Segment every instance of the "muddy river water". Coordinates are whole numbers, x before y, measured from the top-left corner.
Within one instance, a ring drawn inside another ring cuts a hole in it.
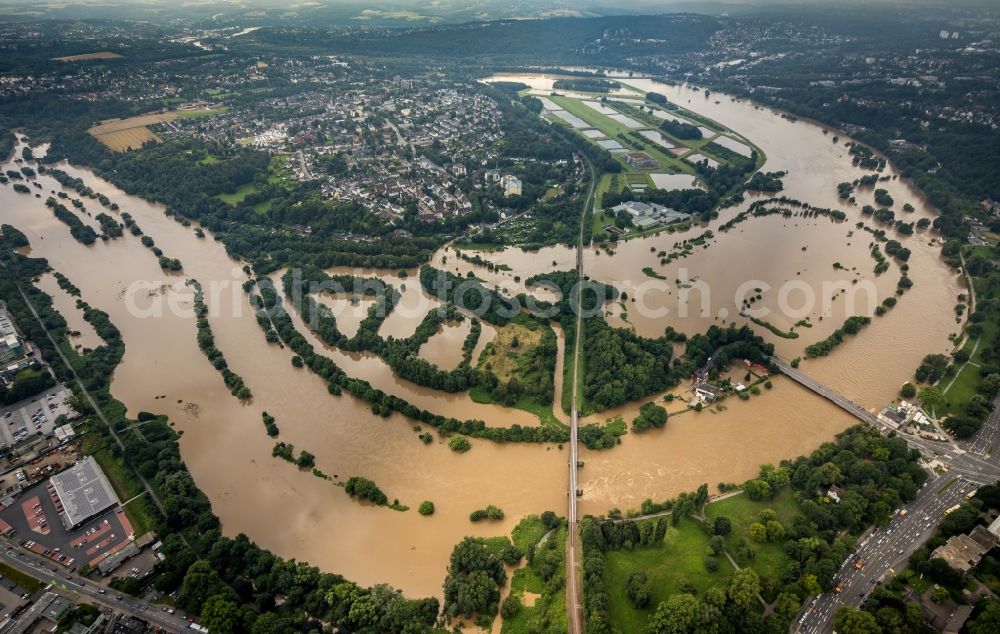
[[[51,177],[39,175],[41,200],[0,186],[0,217],[29,236],[32,256],[45,258],[81,290],[83,300],[107,312],[124,336],[126,355],[112,382],[112,393],[134,413],[144,410],[168,414],[182,433],[181,454],[231,536],[241,532],[282,556],[304,560],[365,584],[387,582],[415,596],[440,595],[449,551],[465,535],[507,534],[521,516],[550,509],[564,513],[567,451],[558,447],[473,441],[472,451],[458,456],[440,438],[425,446],[413,431],[413,422],[396,414],[384,419],[372,414],[369,405],[349,396],[331,397],[321,379],[290,364],[290,351],[267,343],[245,301],[241,264],[228,256],[223,245],[164,215],[162,207],[127,195],[83,169],[61,167],[126,210],[167,255],[184,263],[183,274],[164,274],[152,253],[131,235],[87,247],[77,243],[43,203],[49,191],[63,189]],[[668,325],[689,333],[739,318],[732,298],[740,281],[758,279],[777,289],[789,279],[814,287],[826,280],[870,279],[879,301],[894,291],[898,267],[874,278],[867,234],[851,231],[861,209],[837,204],[836,184],[864,173],[853,167],[843,138],[836,145],[819,127],[716,95],[707,101],[699,91],[629,80],[637,89],[654,90],[743,134],[768,154],[767,170],[788,170],[783,193],[816,206],[842,208],[851,216],[847,222],[777,216],[749,220],[726,233],[717,231],[709,247],[663,267],[655,253],[727,220],[741,208],[727,209],[707,227],[620,243],[612,255],[589,248],[584,262],[591,277],[613,283],[654,307],[676,307],[677,288],[644,288],[652,279],[641,270],[650,266],[669,281],[687,275],[711,283],[710,310],[704,315],[654,314],[630,301],[609,308],[612,322],[655,337]],[[645,498],[663,499],[703,483],[739,482],[754,474],[757,465],[805,453],[854,421],[835,407],[780,378],[773,389],[746,402],[731,400],[723,411],[678,414],[664,430],[626,436],[614,451],[584,452],[582,513],[637,506]],[[949,350],[948,334],[959,330],[952,311],[961,281],[942,264],[928,236],[919,233],[903,241],[912,251],[909,273],[915,284],[894,309],[825,358],[804,363],[804,370],[871,408],[891,399],[925,353]],[[313,345],[351,374],[436,413],[484,420],[491,426],[538,424],[523,412],[428,390],[398,378],[376,357],[341,353],[312,339]],[[282,440],[315,454],[318,468],[342,481],[353,474],[367,477],[412,509],[402,513],[355,503],[337,486],[271,457],[272,440],[265,435],[260,412],[276,417]],[[433,262],[462,275],[471,269],[489,284],[525,290],[514,278],[573,267],[573,252],[563,246],[528,254],[512,249],[483,256],[512,270],[492,273],[441,250]],[[247,405],[234,399],[197,345],[188,277],[216,290],[206,298],[217,346],[254,393]],[[789,359],[839,325],[848,312],[841,298],[808,314],[813,325],[792,341],[761,331]],[[421,354],[448,368],[458,363],[469,321],[436,334]],[[405,288],[403,302],[432,308],[412,270],[404,280],[382,271],[361,271]],[[411,335],[427,310],[414,308],[389,317],[379,332],[400,337]],[[342,314],[344,331],[356,329],[368,304],[331,295],[321,301]],[[914,204],[913,220],[933,214],[923,199],[905,183],[893,179],[883,185],[898,202]],[[469,523],[468,513],[487,504],[503,507],[507,520],[489,525]],[[593,417],[634,416],[638,403]],[[434,501],[437,511],[422,518],[414,509],[424,500]],[[496,331],[484,323],[476,356]],[[784,330],[796,320],[775,315],[767,319]],[[67,315],[72,327],[88,338],[80,318]],[[56,295],[55,280],[45,277],[41,287]],[[778,305],[769,290],[761,302],[770,309]],[[62,295],[56,305],[69,312],[73,301]],[[97,201],[85,201],[92,215],[101,210]],[[561,390],[561,358],[555,392]]]

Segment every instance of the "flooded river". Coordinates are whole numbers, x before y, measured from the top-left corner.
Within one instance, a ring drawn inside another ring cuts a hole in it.
[[[348,396],[332,397],[319,377],[290,365],[291,352],[267,344],[245,301],[242,270],[212,238],[203,239],[163,214],[162,208],[123,194],[86,171],[63,167],[128,211],[166,254],[184,262],[184,275],[164,275],[152,253],[131,236],[86,247],[75,241],[42,201],[0,186],[3,221],[15,225],[29,237],[34,257],[46,257],[54,269],[66,274],[90,304],[107,312],[123,334],[127,352],[112,384],[112,393],[126,404],[131,415],[141,410],[167,413],[182,432],[181,453],[200,487],[207,493],[229,536],[242,532],[278,554],[307,561],[366,584],[388,582],[415,596],[440,595],[448,554],[464,534],[491,535],[509,532],[521,516],[547,509],[560,510],[566,495],[557,487],[538,485],[564,479],[564,453],[554,446],[501,445],[474,440],[471,452],[455,455],[440,438],[425,446],[413,431],[413,422],[395,414],[386,420],[373,415],[368,404]],[[341,481],[354,474],[372,478],[387,494],[413,507],[404,513],[354,503],[340,488],[270,456],[274,441],[265,435],[260,415],[265,409],[278,420],[282,440],[316,454],[317,467]],[[196,344],[191,297],[183,282],[187,277],[197,278],[204,286],[229,280],[232,284],[205,302],[216,307],[209,319],[217,342],[233,370],[243,376],[255,395],[247,406],[233,398]],[[502,507],[509,519],[498,523],[470,524],[468,513],[489,503]],[[163,301],[178,307],[154,318],[140,316]],[[435,502],[436,515],[423,518],[414,510],[424,499]],[[51,177],[39,176],[46,191],[62,189]],[[493,415],[490,424],[510,424],[506,417]],[[128,291],[138,283],[142,292]]]
[[[522,516],[548,509],[565,512],[566,451],[555,446],[502,445],[476,440],[467,455],[454,454],[439,437],[425,446],[413,431],[414,422],[396,414],[384,419],[371,414],[370,406],[349,396],[331,397],[321,379],[290,364],[290,351],[266,343],[240,287],[245,278],[241,268],[209,234],[205,239],[163,214],[162,207],[128,196],[84,170],[63,167],[127,211],[166,254],[183,262],[184,274],[163,274],[153,254],[131,235],[87,247],[77,243],[43,203],[49,191],[62,189],[51,177],[38,176],[45,192],[39,200],[0,186],[2,219],[27,233],[34,257],[43,257],[81,289],[83,300],[107,312],[122,333],[127,351],[111,387],[133,415],[141,409],[168,414],[182,432],[181,453],[230,536],[242,532],[280,555],[305,560],[363,583],[389,582],[412,595],[440,595],[448,554],[462,536],[507,533]],[[845,209],[850,220],[835,224],[824,218],[752,218],[724,233],[717,228],[744,207],[725,210],[708,226],[618,244],[613,255],[588,248],[585,264],[588,274],[626,290],[625,311],[613,306],[611,322],[656,337],[669,325],[688,333],[741,318],[733,296],[740,283],[750,278],[767,284],[759,306],[775,309],[778,289],[792,279],[814,289],[824,281],[870,280],[877,302],[894,292],[899,266],[875,278],[867,233],[853,229],[861,210],[838,202],[835,185],[864,173],[851,165],[848,149],[814,124],[792,121],[748,103],[636,79],[627,81],[640,90],[654,90],[741,133],[767,153],[766,171],[787,170],[784,194],[817,206]],[[773,389],[744,403],[734,399],[723,411],[674,415],[665,429],[626,436],[615,450],[582,453],[583,513],[638,506],[647,497],[660,500],[703,483],[739,482],[755,474],[758,464],[805,453],[854,421],[848,415],[786,380],[776,378]],[[948,351],[947,334],[959,330],[952,311],[961,281],[940,262],[937,249],[920,232],[901,241],[911,250],[910,275],[915,284],[894,309],[825,358],[803,363],[802,369],[871,408],[891,399],[925,353]],[[491,426],[538,424],[523,411],[474,403],[466,394],[446,395],[397,379],[378,357],[347,354],[320,344],[292,312],[297,327],[317,348],[352,375],[441,415],[483,419]],[[470,270],[488,285],[524,293],[524,280],[537,273],[574,268],[574,251],[559,245],[528,254],[513,248],[481,256],[510,270],[493,270],[461,260],[447,248],[434,255],[434,264],[463,276]],[[283,440],[316,455],[317,467],[341,481],[356,474],[373,479],[390,496],[413,508],[403,513],[356,504],[336,486],[274,458],[260,416],[264,409],[276,418]],[[217,346],[255,394],[248,405],[234,399],[198,347],[187,278],[222,289],[207,298]],[[424,296],[414,270],[405,277],[383,271],[351,272],[377,276],[400,289],[403,300],[379,331],[384,336],[408,337],[437,301]],[[789,359],[839,326],[849,312],[842,297],[807,314],[812,328],[799,328],[799,339],[782,339],[759,329]],[[470,322],[445,326],[420,352],[445,368],[458,363]],[[709,282],[712,296],[707,313],[679,317],[675,279]],[[335,311],[345,333],[356,331],[369,303],[331,294],[320,299]],[[715,232],[707,247],[665,266],[656,253],[707,230]],[[911,220],[932,215],[925,201],[905,183],[893,179],[882,184],[898,202],[915,206]],[[40,281],[75,330],[85,333],[71,300],[48,275]],[[507,520],[489,525],[469,523],[468,513],[489,503],[505,509]],[[591,418],[635,417],[638,403]],[[426,519],[414,511],[422,500],[433,500],[438,512]],[[474,360],[497,331],[484,323]],[[790,329],[799,318],[768,316],[776,328]],[[645,289],[657,278],[642,272],[648,266],[671,287]],[[142,315],[169,301],[175,307],[157,318]],[[556,382],[556,413],[562,382],[562,356]],[[857,192],[859,204],[871,203],[871,190]],[[650,314],[649,308],[672,308],[666,315]]]

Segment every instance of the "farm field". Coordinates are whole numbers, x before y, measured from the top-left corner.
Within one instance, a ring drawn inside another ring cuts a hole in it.
[[[176,118],[176,113],[172,112],[150,114],[127,118],[104,121],[90,128],[88,133],[114,152],[123,152],[133,149],[137,149],[150,140],[160,144],[161,139],[146,126],[171,120]]]
[[[118,152],[123,152],[134,149],[139,149],[150,140],[159,143],[163,140],[144,125],[131,128],[93,135],[100,142],[113,151]]]
[[[53,58],[53,61],[71,62],[107,59],[115,59],[123,57],[122,55],[108,51],[102,51],[100,52],[89,53],[67,56]]]
[[[178,118],[187,118],[207,115],[224,112],[226,108],[207,109],[203,108],[146,114],[124,119],[114,119],[103,121],[87,130],[89,134],[113,151],[122,152],[139,148],[147,141],[162,142],[159,136],[150,130],[148,126],[166,122]]]

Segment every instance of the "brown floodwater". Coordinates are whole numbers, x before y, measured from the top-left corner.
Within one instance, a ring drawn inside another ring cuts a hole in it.
[[[848,222],[831,226],[825,218],[815,221],[828,230],[831,246],[826,244],[824,259],[818,258],[800,276],[815,290],[825,281],[837,279],[831,263],[838,260],[846,267],[856,266],[870,280],[874,262],[860,246],[869,244],[868,234],[856,230],[848,248],[845,234],[859,219],[872,226],[874,221],[860,213],[861,206],[874,203],[874,187],[857,189],[855,206],[838,199],[836,185],[871,172],[852,166],[846,137],[840,134],[838,144],[832,141],[837,132],[807,121],[793,121],[770,109],[742,100],[704,96],[703,92],[684,86],[668,86],[645,79],[628,79],[627,84],[643,90],[660,92],[675,102],[735,130],[761,148],[767,157],[765,171],[786,171],[784,195],[820,207],[840,209],[848,213]],[[963,287],[962,278],[942,263],[939,246],[930,244],[934,234],[919,231],[906,238],[889,229],[888,236],[898,240],[913,253],[908,262],[914,287],[899,299],[897,306],[827,357],[803,363],[803,370],[868,407],[878,407],[895,396],[901,383],[909,380],[924,354],[950,352],[949,334],[961,331],[952,310]],[[759,235],[752,239],[763,243],[725,249],[709,248],[708,258],[725,260],[742,278],[745,267],[773,266],[772,283],[792,278],[803,265],[776,258],[777,266],[759,263],[770,258],[770,250],[808,246],[808,252],[823,249],[822,240],[803,222],[797,227],[775,228],[773,240],[765,240]],[[908,222],[937,216],[934,208],[891,164],[881,173],[891,179],[877,184],[894,197],[896,216]],[[800,339],[785,340],[758,329],[776,345],[780,355],[790,358],[843,322],[837,315],[824,321],[824,328],[803,329]],[[875,282],[881,297],[892,293],[900,268],[895,264]],[[725,210],[709,228],[727,220],[741,208]],[[745,248],[755,250],[759,256],[753,264],[740,255]],[[913,204],[914,213],[902,212],[903,203]],[[749,229],[758,219],[748,221],[736,227]]]
[[[485,421],[488,425],[502,427],[517,424],[524,426],[534,426],[539,424],[538,418],[521,410],[492,404],[478,403],[472,400],[468,393],[447,393],[423,387],[397,376],[385,362],[374,354],[345,352],[320,340],[306,325],[297,311],[293,309],[288,312],[296,328],[316,349],[346,370],[351,376],[365,380],[385,392],[401,398],[418,407],[435,413],[460,419],[477,419]],[[400,313],[394,326],[399,331],[407,331],[411,336],[429,308]],[[359,269],[354,272],[361,277],[377,277],[386,283],[399,284],[392,276],[379,276],[376,271]],[[404,293],[423,293],[422,289],[411,280]],[[271,275],[276,287],[280,286],[280,279],[285,271],[279,271]],[[392,319],[401,306],[397,306],[385,321]]]
[[[69,330],[79,334],[71,334],[68,339],[77,350],[93,349],[103,344],[103,340],[98,335],[93,326],[84,319],[83,311],[76,306],[77,299],[59,286],[57,281],[52,274],[47,273],[39,277],[36,286],[52,298],[53,306],[65,319]]]
[[[419,355],[423,358],[444,370],[451,370],[460,364],[464,356],[462,347],[471,330],[471,320],[467,318],[458,324],[447,323],[420,348]]]
[[[367,317],[369,308],[375,303],[373,299],[355,298],[341,294],[337,295],[329,293],[317,293],[314,298],[330,310],[336,319],[337,328],[347,337],[352,337],[356,335],[363,320]]]
[[[463,251],[467,254],[478,254],[482,258],[495,264],[503,269],[492,270],[482,265],[463,260],[456,256],[453,248],[446,246],[439,250],[432,258],[432,263],[435,268],[447,271],[461,278],[466,278],[470,273],[490,289],[498,289],[507,296],[514,297],[522,293],[529,295],[538,300],[551,302],[559,300],[559,293],[548,287],[536,285],[528,286],[525,281],[540,272],[571,270],[575,267],[575,250],[559,245],[555,245],[527,253],[521,249],[511,248],[488,252]]]
[[[64,168],[121,205],[168,255],[184,262],[184,277],[163,274],[154,256],[131,236],[86,247],[75,241],[41,201],[0,187],[3,220],[26,232],[36,257],[44,257],[81,289],[84,300],[108,313],[122,333],[127,352],[112,384],[112,393],[126,404],[131,414],[141,410],[167,413],[182,432],[181,453],[200,487],[207,493],[229,536],[242,532],[281,555],[304,560],[366,584],[388,582],[415,596],[439,595],[450,550],[465,535],[508,534],[521,516],[565,505],[565,494],[559,486],[538,486],[563,481],[565,455],[555,446],[502,445],[474,440],[472,450],[462,456],[450,451],[440,438],[425,446],[412,430],[414,422],[396,414],[385,419],[372,415],[368,404],[348,396],[332,397],[319,377],[290,365],[291,352],[268,344],[246,305],[240,268],[212,238],[203,239],[163,214],[162,208],[125,195],[83,169]],[[425,519],[413,510],[404,513],[358,504],[332,484],[271,457],[273,442],[264,432],[260,414],[264,409],[277,418],[283,440],[315,454],[318,468],[342,481],[351,474],[370,477],[391,497],[415,508],[425,498],[436,503],[436,515]],[[217,346],[254,392],[254,401],[245,405],[233,398],[197,346],[190,291],[183,286],[185,277],[196,277],[206,289]],[[470,524],[467,514],[492,502],[505,510],[508,519],[498,523]],[[140,311],[170,300],[178,309],[155,318],[141,317]],[[209,289],[224,281],[232,283],[213,294]],[[127,292],[136,282],[143,283],[142,293]],[[58,184],[43,176],[44,186],[59,190]]]
[[[203,239],[164,214],[162,207],[128,196],[84,170],[63,167],[127,210],[166,253],[183,261],[184,275],[164,275],[153,255],[131,236],[86,247],[76,242],[40,200],[0,187],[2,218],[27,233],[34,257],[44,257],[81,289],[84,300],[108,313],[125,338],[126,353],[111,390],[130,409],[168,413],[181,432],[181,455],[222,520],[226,534],[245,533],[282,556],[305,560],[363,583],[389,582],[412,595],[439,595],[449,552],[462,536],[504,534],[525,514],[566,507],[566,452],[554,446],[502,445],[475,440],[468,454],[455,455],[438,436],[426,447],[412,430],[414,422],[396,414],[384,419],[373,415],[368,404],[346,395],[333,398],[319,378],[290,364],[291,352],[266,342],[247,306],[241,268],[211,236]],[[783,194],[819,206],[845,209],[851,220],[838,224],[822,219],[768,217],[748,220],[725,234],[715,229],[742,208],[728,209],[706,227],[617,244],[614,255],[587,250],[587,274],[627,290],[624,325],[655,337],[669,325],[689,333],[738,318],[733,292],[747,277],[771,284],[758,305],[775,310],[778,289],[790,279],[812,288],[824,281],[870,281],[878,300],[890,294],[900,273],[897,265],[876,279],[865,232],[847,236],[861,212],[836,199],[836,184],[864,173],[851,165],[843,136],[837,145],[813,123],[791,121],[746,102],[705,100],[700,92],[628,80],[635,86],[658,92],[741,133],[768,154],[767,170],[788,170]],[[674,415],[665,429],[626,435],[617,449],[583,453],[582,510],[593,513],[637,506],[647,497],[659,500],[704,483],[739,482],[755,474],[758,464],[806,453],[854,421],[846,414],[788,381],[776,379],[773,389],[745,402],[733,400],[721,410]],[[910,275],[916,284],[890,312],[824,358],[803,363],[803,369],[870,407],[890,399],[924,354],[948,350],[947,334],[959,330],[952,311],[961,281],[942,264],[927,235],[900,239],[912,251]],[[318,343],[292,310],[293,321],[320,353],[377,387],[440,414],[485,420],[490,426],[537,423],[522,411],[475,403],[466,395],[446,395],[401,380],[376,356],[346,354]],[[342,481],[353,474],[372,478],[391,497],[413,507],[428,498],[438,509],[431,518],[356,504],[332,484],[271,457],[273,442],[264,434],[261,411],[275,415],[284,441],[316,454],[318,468]],[[497,272],[459,260],[449,249],[434,255],[434,263],[463,276],[470,270],[488,285],[523,293],[523,280],[537,273],[574,268],[573,250],[559,246],[528,253],[513,248],[481,256],[511,269]],[[217,345],[255,394],[248,405],[235,400],[197,346],[188,277],[197,278],[210,292],[206,300]],[[437,301],[423,294],[415,271],[350,271],[383,279],[402,291],[401,301],[379,330],[383,336],[408,337]],[[677,308],[678,288],[649,289],[648,266],[672,284],[685,266],[692,282],[711,283],[709,316],[650,315],[639,307],[638,291],[646,305]],[[848,311],[842,297],[808,314],[812,328],[799,328],[800,339],[781,339],[759,329],[788,358],[839,325]],[[710,247],[663,267],[655,253],[707,229],[716,231]],[[933,212],[909,184],[894,180],[882,184],[898,202],[915,205],[914,220]],[[446,327],[420,354],[444,361],[455,358],[438,339],[460,349],[464,337],[458,328]],[[492,503],[506,510],[506,521],[488,525],[469,524],[468,512]],[[364,315],[348,316],[350,297],[320,299],[345,312],[337,318],[345,332]],[[587,419],[602,421],[618,414],[631,422],[638,402]],[[561,418],[562,357],[560,353],[553,410]],[[497,331],[485,322],[474,360]],[[797,319],[773,314],[766,318],[778,328],[789,329]],[[141,315],[164,303],[174,307],[158,318]],[[62,188],[45,175],[38,177],[46,191]],[[872,201],[869,191],[857,193],[860,205]]]
[[[638,509],[645,498],[659,502],[707,483],[712,494],[717,494],[719,482],[741,482],[756,474],[759,465],[809,453],[820,444],[853,423],[854,419],[835,406],[785,378],[773,380],[774,388],[748,400],[726,399],[721,411],[706,409],[700,412],[689,411],[671,416],[665,428],[623,435],[621,445],[611,450],[591,451],[581,447],[580,455],[584,465],[579,474],[579,485],[583,492],[579,507],[581,514],[603,514],[616,507],[622,510]],[[638,405],[632,404],[590,417],[581,422],[601,421],[621,415],[629,424],[638,413]],[[665,405],[670,412],[683,411],[683,404],[676,402]]]
[[[554,82],[560,79],[574,80],[574,77],[548,73],[510,73],[508,74],[500,74],[482,80],[489,83],[496,81],[514,81],[522,83],[535,90],[550,92],[554,90]],[[642,93],[631,88],[627,85],[612,88],[607,94],[612,96],[642,98]],[[590,99],[594,97],[585,93],[562,89],[558,89],[559,94]]]

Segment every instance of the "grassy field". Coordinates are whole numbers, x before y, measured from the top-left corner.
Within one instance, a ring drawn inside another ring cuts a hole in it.
[[[230,205],[235,206],[244,200],[247,196],[257,192],[256,186],[252,183],[245,183],[232,192],[218,195],[215,197]]]
[[[527,397],[522,397],[511,407],[525,411],[537,417],[543,425],[548,425],[565,426],[553,415],[551,405],[543,405]],[[484,404],[498,404],[492,397],[492,396],[479,387],[475,387],[469,390],[469,395],[473,402]]]
[[[582,119],[590,126],[601,131],[610,139],[614,139],[630,150],[641,149],[658,161],[663,171],[674,172],[694,173],[693,167],[679,159],[668,154],[647,140],[639,141],[630,135],[631,129],[607,116],[600,113],[578,100],[566,97],[549,97],[552,101],[558,104],[568,112]]]
[[[962,414],[964,406],[975,393],[981,379],[979,367],[970,363],[961,370],[945,394],[945,401],[944,412],[937,412],[941,414],[947,413],[951,415]]]
[[[132,500],[126,505],[123,506],[124,513],[131,524],[135,534],[137,537],[148,532],[154,528],[151,516],[156,510],[149,507],[150,503],[146,497],[140,497]]]
[[[538,515],[529,515],[522,519],[512,532],[512,541],[521,551],[526,553],[535,547],[547,531]]]
[[[716,572],[708,573],[704,566],[709,540],[696,519],[684,518],[676,528],[669,527],[661,547],[626,551],[608,552],[605,557],[605,584],[610,597],[612,619],[623,634],[646,633],[647,621],[657,605],[673,594],[681,592],[681,587],[689,584],[695,588],[699,594],[714,586],[725,586],[734,570],[724,557],[717,558],[720,566]],[[635,609],[625,591],[626,581],[633,571],[643,571],[647,574],[651,596],[650,607],[644,610]]]
[[[524,355],[540,344],[544,333],[542,328],[538,327],[533,328],[512,322],[498,329],[496,337],[487,345],[482,354],[479,361],[481,366],[489,365],[492,371],[500,381],[505,382],[521,374],[521,362]]]
[[[572,406],[572,394],[574,359],[574,342],[567,337],[564,364],[561,404],[564,412],[570,415]],[[584,339],[580,344],[579,364],[576,368],[577,378],[581,386],[585,372],[584,347],[586,343]],[[578,411],[581,416],[591,413],[581,391],[578,395]]]
[[[537,632],[538,628],[534,624],[545,615],[550,626],[547,631],[567,631],[565,606],[566,602],[564,586],[549,596],[545,596],[546,584],[535,572],[529,564],[513,572],[510,595],[520,598],[523,607],[514,618],[503,620],[501,634],[526,634]],[[529,516],[516,527],[512,535],[515,545],[527,552],[524,546],[536,543],[546,533],[537,516]],[[567,530],[563,526],[549,537],[559,545],[558,552],[564,552]],[[524,527],[525,531],[518,531]]]
[[[982,328],[982,333],[979,339],[978,347],[976,347],[976,338],[968,337],[962,349],[971,354],[968,364],[960,372],[944,393],[945,401],[942,411],[938,411],[938,415],[960,415],[964,413],[964,405],[975,394],[981,380],[980,367],[983,363],[983,353],[993,348],[1000,331],[1000,326],[995,319],[988,318],[979,323]],[[976,287],[976,293],[977,303],[982,304],[990,297],[989,289]],[[967,257],[982,249],[988,250],[988,247],[973,247],[966,252]],[[941,382],[942,387],[947,386],[952,379],[946,379]],[[972,353],[974,346],[976,351]]]
[[[540,324],[523,313],[509,323],[499,328],[496,336],[484,349],[480,356],[477,367],[484,370],[488,365],[490,370],[502,384],[515,378],[523,385],[533,385],[544,377],[532,365],[534,355],[531,354],[545,338],[555,339],[555,334],[547,324]],[[553,414],[551,404],[542,404],[530,396],[522,396],[513,407],[532,413],[544,424],[564,426]],[[470,397],[477,403],[496,403],[493,397],[479,386],[469,390]]]
[[[267,182],[272,185],[277,185],[286,189],[295,184],[287,164],[287,158],[277,155],[272,158],[268,168]],[[234,206],[242,202],[246,197],[259,191],[255,183],[245,183],[232,192],[220,194],[215,197],[230,205]],[[255,204],[253,208],[256,213],[265,214],[270,210],[274,200],[266,200]]]
[[[573,363],[574,355],[571,341],[567,341],[564,356],[562,391],[560,403],[562,408],[565,413],[570,414],[572,407],[572,391],[573,371],[574,367]]]
[[[176,114],[178,118],[193,118],[205,116],[210,116],[227,112],[230,107],[220,107],[218,108],[188,109],[186,110],[177,110]]]
[[[595,194],[594,203],[594,211],[591,216],[591,229],[592,239],[599,239],[611,237],[601,229],[614,220],[611,214],[605,214],[600,207],[600,202],[604,194],[609,192],[616,193],[620,191],[624,182],[623,175],[619,174],[604,173],[600,176]]]
[[[25,589],[29,594],[33,594],[42,588],[44,584],[38,580],[26,574],[19,571],[5,563],[0,562],[0,574]]]
[[[752,540],[749,534],[749,526],[758,520],[761,510],[772,509],[777,515],[777,520],[785,527],[790,526],[794,517],[800,514],[797,503],[790,491],[786,489],[771,501],[752,501],[745,495],[738,495],[706,506],[706,516],[712,520],[720,516],[728,517],[732,523],[732,531],[726,539],[726,548],[741,567],[749,567],[755,570],[761,578],[779,579],[781,571],[789,560],[780,543],[759,543]],[[757,556],[751,560],[743,560],[736,555],[735,547],[740,538],[745,538],[751,542],[757,550]]]
[[[616,193],[620,191],[624,182],[623,175],[617,174],[605,173],[600,177],[595,194],[595,209],[604,194],[609,192]]]

